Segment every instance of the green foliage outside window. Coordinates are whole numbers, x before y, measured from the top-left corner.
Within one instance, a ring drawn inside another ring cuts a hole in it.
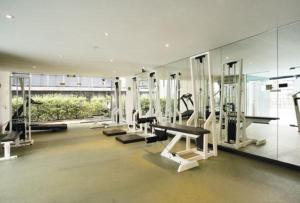
[[[108,96],[96,96],[92,97],[89,101],[86,97],[82,96],[66,95],[57,94],[53,95],[44,95],[42,96],[36,95],[31,98],[36,102],[40,102],[42,104],[32,104],[31,109],[31,115],[32,121],[40,122],[73,119],[78,119],[89,118],[93,116],[101,116],[108,117],[110,109],[108,108],[111,101],[111,98]],[[141,107],[144,115],[149,109],[149,98],[145,97],[141,97]],[[13,112],[24,103],[20,97],[13,97],[12,103],[13,105]],[[161,99],[162,111],[165,107],[165,99]]]

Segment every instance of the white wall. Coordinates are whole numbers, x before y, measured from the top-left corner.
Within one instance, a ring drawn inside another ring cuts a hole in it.
[[[10,118],[9,111],[10,106],[9,95],[10,94],[9,90],[9,86],[10,72],[4,71],[0,71],[0,124],[2,132],[3,132],[2,126],[6,125]]]

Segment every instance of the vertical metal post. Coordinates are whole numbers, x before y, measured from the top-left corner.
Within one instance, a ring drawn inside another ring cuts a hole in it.
[[[220,94],[221,92],[220,101],[220,111],[219,128],[219,143],[222,143],[222,134],[223,130],[222,129],[224,113],[225,113],[224,110],[223,106],[224,104],[224,95],[226,94],[224,90],[224,80],[225,72],[224,74],[225,68],[225,63],[222,67],[221,78],[221,83]]]
[[[241,122],[241,90],[242,72],[242,59],[238,62],[240,62],[239,67],[239,72],[237,82],[237,87],[235,91],[235,95],[237,95],[236,99],[237,109],[237,115],[236,132],[236,147],[239,148],[240,146],[240,142],[241,128],[240,130]],[[237,76],[236,74],[235,77]],[[235,68],[235,65],[234,66]]]
[[[12,96],[12,75],[10,75],[9,84],[9,96],[10,102],[9,100],[10,104],[9,109],[10,117],[9,132],[10,133],[12,132],[13,116],[13,111]]]
[[[216,128],[215,109],[215,103],[214,96],[213,83],[213,79],[211,67],[210,54],[208,53],[207,52],[208,70],[208,78],[209,86],[208,84],[209,89],[210,105],[210,115],[208,119],[207,118],[208,122],[210,118],[211,126],[210,133],[212,137],[213,147],[213,152],[214,156],[217,156],[217,143],[216,132]],[[206,145],[205,147],[207,147],[207,134],[205,135],[204,136],[204,142]],[[207,153],[207,150],[204,152]],[[207,154],[206,155],[207,157]]]
[[[31,74],[29,74],[28,83],[28,103],[29,101],[28,106],[28,138],[31,143],[32,138],[31,137],[31,76],[32,78]]]

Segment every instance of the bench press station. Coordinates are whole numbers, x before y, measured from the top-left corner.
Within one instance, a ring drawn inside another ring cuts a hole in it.
[[[174,134],[174,137],[164,149],[161,153],[161,157],[162,156],[180,164],[177,171],[182,172],[195,167],[199,166],[197,160],[207,159],[213,156],[217,156],[217,144],[215,143],[213,144],[213,148],[211,151],[208,147],[208,135],[212,135],[209,130],[204,129],[200,127],[184,126],[185,125],[171,124],[166,123],[164,124],[154,124],[150,126],[154,128],[154,131],[159,130],[157,131],[162,131],[167,134],[167,133]],[[175,153],[171,151],[175,146],[182,138],[185,138],[186,145],[184,150]],[[194,139],[196,142],[196,147],[194,148],[191,147],[191,139]],[[190,154],[195,154],[188,158],[183,158],[182,156]]]
[[[159,123],[151,125],[157,137],[157,141],[164,140],[161,138],[166,138],[168,133],[175,135],[170,142],[161,153],[162,156],[180,164],[177,171],[182,172],[195,167],[199,166],[197,160],[207,159],[213,156],[217,156],[217,139],[215,131],[215,103],[214,99],[207,99],[210,98],[214,98],[213,91],[213,86],[210,56],[209,52],[190,57],[190,63],[192,83],[193,95],[195,103],[195,109],[187,124],[191,126],[180,125],[173,122],[172,124],[168,123]],[[184,150],[175,153],[171,151],[182,138],[185,139],[186,145]],[[200,116],[205,110],[207,104],[209,104],[212,113],[206,118],[202,118],[203,122],[200,128],[199,121]],[[212,150],[208,149],[209,136],[210,134],[212,145]],[[191,139],[196,140],[196,147],[192,148],[191,145]],[[194,154],[186,158],[183,156]]]

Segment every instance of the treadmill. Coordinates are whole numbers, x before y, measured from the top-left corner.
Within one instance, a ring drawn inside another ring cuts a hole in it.
[[[63,123],[58,124],[50,123],[44,123],[34,122],[30,124],[32,132],[33,131],[41,131],[54,132],[63,131],[67,130],[67,124]],[[15,131],[20,132],[24,132],[25,134],[25,125],[23,121],[20,121],[23,115],[22,115],[24,110],[23,107],[23,105],[21,105],[14,113],[12,117],[12,121],[8,123],[5,129],[7,132],[10,128],[11,122],[12,124],[12,130]],[[32,99],[30,100],[31,104],[34,104],[39,105],[43,103],[35,101]],[[29,102],[27,97],[26,104],[27,108],[29,103]]]
[[[183,94],[180,98],[186,108],[186,111],[182,112],[182,118],[188,119],[193,113],[195,111],[191,109],[189,109],[189,105],[188,104],[189,102],[192,107],[193,105],[192,94],[188,93],[187,94]]]

